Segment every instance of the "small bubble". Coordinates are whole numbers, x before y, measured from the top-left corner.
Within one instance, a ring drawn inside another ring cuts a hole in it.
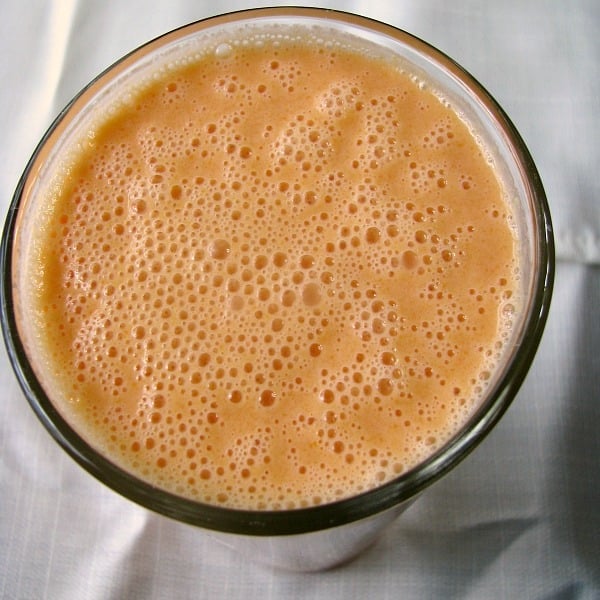
[[[315,262],[315,260],[313,256],[309,255],[303,255],[300,260],[300,264],[301,268],[306,269],[308,269],[314,266]]]
[[[283,252],[276,252],[273,256],[273,264],[277,267],[281,268],[282,267],[287,263],[287,255]]]
[[[225,58],[231,55],[233,51],[233,47],[227,43],[220,43],[215,49],[215,56],[218,58]]]
[[[318,198],[316,193],[313,191],[307,191],[304,196],[304,198],[305,202],[309,205],[313,205],[317,202]]]
[[[146,333],[145,330],[146,329],[142,326],[137,326],[133,328],[132,333],[133,337],[136,339],[140,340],[144,338]]]
[[[242,393],[238,390],[231,390],[233,391],[229,392],[228,397],[229,401],[233,403],[239,403],[242,399]]]
[[[393,391],[393,384],[391,380],[386,378],[383,378],[378,381],[378,392],[385,396],[389,396]]]
[[[266,256],[262,255],[259,255],[255,257],[254,265],[256,269],[263,269],[268,264],[268,260]]]
[[[321,344],[315,343],[314,343],[310,345],[309,350],[310,356],[314,357],[318,357],[321,353],[323,348]]]
[[[230,305],[232,309],[237,311],[242,309],[244,305],[244,301],[243,297],[238,295],[234,295],[231,299],[231,303]]]
[[[418,258],[416,253],[412,251],[408,250],[402,254],[402,263],[406,269],[413,269],[417,266],[418,262]]]
[[[284,306],[289,307],[293,305],[295,301],[295,296],[296,298],[295,292],[292,290],[285,290],[287,291],[283,292],[281,301]]]
[[[230,253],[231,249],[229,244],[226,240],[218,239],[213,241],[208,250],[211,257],[218,260],[224,260]]]
[[[387,366],[392,366],[396,364],[397,360],[395,354],[391,352],[387,351],[382,353],[381,358],[381,363]]]
[[[146,211],[147,205],[145,200],[141,199],[132,203],[132,211],[138,214],[142,214]]]
[[[378,242],[381,236],[381,234],[380,230],[376,227],[369,227],[366,232],[366,239],[367,243],[372,244]]]
[[[259,401],[262,406],[267,407],[272,406],[275,402],[277,396],[276,393],[270,390],[264,390],[260,395]]]
[[[320,392],[319,396],[321,400],[322,401],[327,404],[329,404],[333,402],[335,397],[335,395],[333,391],[329,389],[325,389]]]
[[[321,281],[325,284],[329,284],[333,282],[334,278],[333,274],[329,272],[323,272],[320,277]]]
[[[310,306],[315,306],[319,304],[321,300],[321,293],[318,284],[314,283],[309,283],[304,286],[302,294],[302,298],[305,305]]]
[[[344,443],[340,441],[337,441],[333,443],[333,451],[336,453],[341,453],[344,451],[345,447]]]
[[[419,243],[424,243],[427,241],[428,237],[426,232],[422,230],[418,230],[415,234],[415,240]]]
[[[508,303],[504,305],[502,309],[502,313],[505,317],[509,317],[513,316],[515,312],[515,308],[513,304]]]

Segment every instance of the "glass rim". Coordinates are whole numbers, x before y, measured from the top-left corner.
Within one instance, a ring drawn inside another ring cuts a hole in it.
[[[485,438],[511,403],[527,373],[540,341],[549,310],[554,278],[554,245],[550,213],[542,183],[532,158],[522,138],[502,108],[479,82],[451,58],[427,42],[397,27],[353,13],[322,8],[282,7],[246,9],[205,18],[188,24],[161,35],[129,52],[98,75],[75,96],[59,114],[39,142],[18,183],[9,208],[0,245],[0,267],[3,276],[0,286],[1,322],[8,356],[23,391],[36,415],[60,446],[88,472],[114,491],[148,509],[186,523],[221,532],[260,536],[302,534],[355,522],[389,509],[415,496],[459,463]],[[189,499],[149,484],[102,456],[72,428],[53,405],[30,365],[16,322],[13,298],[13,243],[19,210],[27,182],[36,176],[34,167],[40,159],[40,155],[77,104],[94,90],[142,55],[162,46],[186,32],[196,33],[217,25],[256,19],[261,17],[314,18],[325,25],[329,22],[343,23],[390,37],[426,56],[442,69],[450,71],[494,116],[527,178],[524,182],[534,211],[535,243],[534,251],[539,265],[534,274],[535,278],[515,351],[505,366],[503,376],[485,396],[481,404],[459,431],[437,451],[415,467],[376,488],[326,504],[283,510],[249,510],[219,506]]]

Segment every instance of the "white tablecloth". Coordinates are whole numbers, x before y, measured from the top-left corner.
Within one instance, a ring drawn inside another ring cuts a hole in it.
[[[554,220],[558,257],[555,295],[546,331],[530,374],[505,417],[480,448],[401,517],[379,543],[351,564],[328,572],[306,575],[275,572],[247,562],[206,538],[200,531],[145,511],[97,483],[60,450],[33,415],[16,383],[3,348],[0,352],[0,599],[314,598],[318,599],[413,598],[600,599],[600,445],[597,429],[600,422],[600,109],[600,4],[596,0],[563,2],[515,0],[496,2],[429,0],[322,1],[321,5],[356,12],[394,24],[433,43],[468,69],[488,88],[512,118],[532,152],[545,185]],[[211,14],[249,7],[244,1],[117,0],[2,0],[0,11],[0,203],[4,215],[22,169],[41,135],[62,106],[90,79],[124,53],[160,33]]]

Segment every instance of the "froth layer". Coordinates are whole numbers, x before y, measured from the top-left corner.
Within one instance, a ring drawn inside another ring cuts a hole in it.
[[[446,104],[384,61],[328,44],[262,39],[260,44],[218,46],[215,52],[164,73],[98,125],[92,142],[76,156],[71,172],[50,202],[53,214],[37,248],[37,320],[64,403],[59,407],[92,444],[120,465],[156,485],[194,499],[236,507],[277,509],[326,503],[374,487],[416,465],[446,441],[470,415],[500,354],[510,321],[517,268],[509,214],[497,176],[467,127]]]

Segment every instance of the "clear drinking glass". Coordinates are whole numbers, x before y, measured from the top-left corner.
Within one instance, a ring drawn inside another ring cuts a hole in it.
[[[287,569],[308,571],[327,568],[350,559],[371,543],[423,490],[449,471],[477,445],[498,421],[515,395],[534,357],[549,309],[554,271],[553,239],[549,211],[540,179],[528,150],[507,116],[481,85],[452,60],[428,44],[397,28],[352,14],[312,8],[275,8],[248,10],[210,18],[170,32],[130,53],[91,82],[60,114],[38,145],[19,183],[7,217],[1,247],[2,288],[2,325],[9,356],[20,384],[33,410],[57,442],[87,471],[121,495],[153,511],[206,530],[215,537],[257,561]],[[284,33],[287,26],[304,27],[327,34],[330,29],[347,36],[359,38],[401,58],[413,71],[438,88],[476,129],[490,153],[514,203],[522,255],[523,311],[515,315],[509,348],[501,365],[493,375],[484,399],[472,417],[456,435],[419,466],[374,489],[340,501],[314,507],[279,511],[254,511],[231,509],[192,501],[156,488],[123,470],[89,445],[55,408],[42,383],[28,325],[27,313],[20,300],[21,276],[19,261],[35,231],[37,200],[50,183],[60,162],[61,152],[71,138],[84,129],[96,111],[107,108],[125,87],[157,66],[193,51],[197,44],[225,42],[243,27],[258,28],[277,24]]]

